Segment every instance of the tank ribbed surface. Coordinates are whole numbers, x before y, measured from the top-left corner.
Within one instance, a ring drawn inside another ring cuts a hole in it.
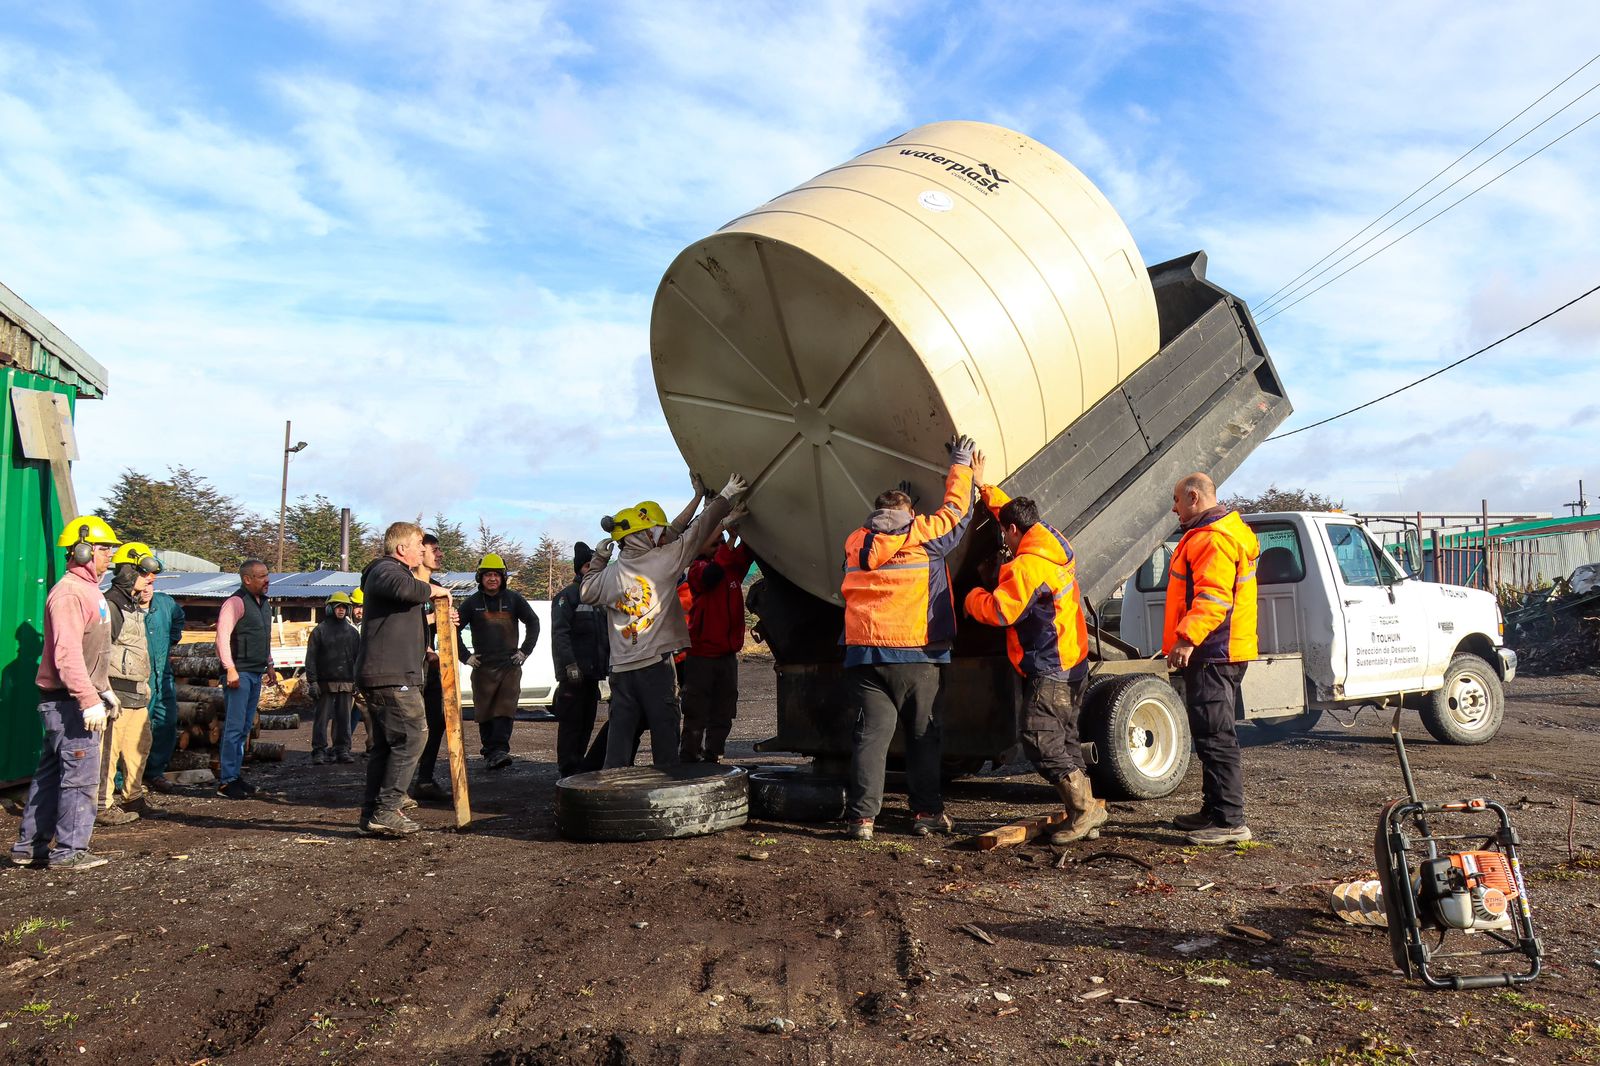
[[[957,430],[977,437],[989,457],[988,481],[1001,481],[1158,351],[1159,332],[1153,292],[1133,238],[1110,204],[1083,174],[1051,150],[1018,133],[981,122],[942,122],[915,129],[769,201],[683,251],[667,270],[656,296],[650,333],[655,381],[668,424],[688,464],[714,482],[736,469],[753,481],[745,535],[762,558],[813,594],[837,601],[844,538],[864,519],[876,494],[909,477],[924,509],[937,506],[947,459],[943,444]]]

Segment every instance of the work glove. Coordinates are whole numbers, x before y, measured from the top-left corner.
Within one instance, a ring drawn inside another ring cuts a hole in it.
[[[617,541],[610,539],[605,539],[595,549],[590,564],[590,572],[594,573],[609,563]]]
[[[519,649],[511,655],[511,661],[514,666],[519,667],[523,665],[527,658],[526,654]]]
[[[714,495],[707,487],[702,477],[696,472],[691,472],[691,481],[693,490],[698,498],[709,500]]]
[[[723,530],[735,530],[743,520],[749,516],[749,510],[742,502],[733,506],[730,512],[720,523]]]
[[[308,682],[306,687],[308,698],[314,701],[319,698],[318,685],[314,682]]]
[[[471,654],[467,660],[466,664],[471,668],[477,668],[480,664],[481,660],[479,654]]]
[[[920,497],[914,490],[910,480],[903,480],[897,484],[897,488],[911,499],[913,508],[920,502]]]
[[[101,732],[105,727],[108,720],[107,707],[102,703],[97,703],[82,710],[82,714],[85,726],[88,731],[96,733]]]
[[[576,663],[571,663],[566,666],[563,672],[564,680],[574,683],[582,682],[582,671]]]
[[[748,490],[750,484],[738,474],[733,472],[720,494],[723,498],[730,500]]]
[[[120,701],[112,689],[100,691],[101,698],[106,708],[107,714],[110,719],[116,719],[120,714],[122,709]]]
[[[976,449],[976,442],[969,436],[963,434],[955,436],[947,446],[951,452],[951,464],[970,466]]]

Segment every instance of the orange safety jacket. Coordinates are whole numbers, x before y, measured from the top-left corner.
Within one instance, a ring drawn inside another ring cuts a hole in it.
[[[1258,656],[1256,568],[1260,553],[1259,540],[1236,511],[1223,511],[1219,506],[1201,516],[1182,536],[1170,562],[1166,598],[1163,652],[1170,654],[1180,638],[1197,646],[1190,661],[1203,663],[1246,662]]]
[[[677,588],[677,597],[684,615],[686,626],[690,622],[693,603],[692,590],[686,573],[680,579]],[[674,664],[680,664],[685,661],[689,653],[687,647],[677,652],[674,656]]]
[[[943,503],[933,514],[913,516],[910,522],[892,530],[879,528],[894,511],[876,511],[865,526],[854,531],[846,541],[842,592],[845,603],[845,645],[914,649],[954,639],[956,625],[955,602],[944,557],[958,546],[971,519],[972,471],[967,465],[956,465],[948,470]]]
[[[1002,565],[994,592],[978,587],[970,590],[963,604],[968,615],[980,623],[1005,627],[1008,657],[1019,673],[1026,677],[1074,679],[1084,674],[1088,648],[1086,623],[1079,601],[1080,592],[1075,577],[1075,555],[1065,534],[1040,521],[1023,533],[1014,558]],[[998,520],[1000,511],[1011,498],[997,486],[983,486],[981,493],[985,503]]]

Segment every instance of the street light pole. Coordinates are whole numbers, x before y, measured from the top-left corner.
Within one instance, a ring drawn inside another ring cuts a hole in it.
[[[278,527],[277,550],[277,572],[283,572],[285,547],[285,523],[287,492],[287,476],[290,456],[308,447],[306,442],[297,442],[291,448],[291,423],[286,420],[280,503],[280,513]]]

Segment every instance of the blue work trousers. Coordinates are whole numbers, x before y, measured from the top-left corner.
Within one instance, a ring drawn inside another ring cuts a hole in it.
[[[39,763],[30,787],[14,853],[26,862],[38,862],[47,856],[52,863],[88,849],[96,815],[101,759],[101,737],[87,730],[78,701],[70,697],[40,700],[39,712],[45,731]]]
[[[224,688],[225,720],[219,753],[220,773],[220,785],[226,785],[241,776],[244,752],[257,712],[264,674],[252,672],[240,672],[238,688]]]

